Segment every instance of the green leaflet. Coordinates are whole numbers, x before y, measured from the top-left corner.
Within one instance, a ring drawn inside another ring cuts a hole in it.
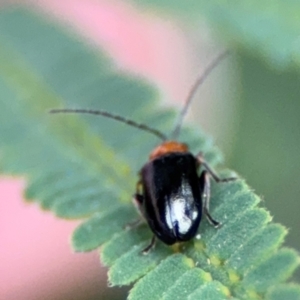
[[[113,285],[126,285],[131,283],[135,281],[141,277],[147,274],[150,270],[154,269],[159,262],[168,257],[174,257],[169,255],[172,255],[172,250],[164,245],[160,244],[158,246],[158,251],[151,253],[147,256],[141,255],[141,251],[149,244],[149,240],[145,240],[141,243],[137,244],[132,244],[130,250],[120,256],[115,262],[112,266],[108,274],[109,280]],[[143,284],[140,289],[144,289]],[[116,245],[116,246],[120,247],[120,244]]]
[[[300,295],[300,287],[296,285],[291,284],[289,285],[280,285],[273,288],[270,291],[267,295],[267,299],[270,300],[279,300],[284,299],[295,300],[299,300],[300,298],[299,293]]]
[[[72,244],[75,251],[82,252],[92,250],[98,247],[105,242],[111,238],[114,234],[118,232],[135,217],[135,213],[131,206],[127,205],[125,206],[118,206],[104,215],[100,214],[95,215],[87,221],[78,227],[75,231],[72,238]],[[107,208],[103,208],[104,211]]]
[[[212,299],[221,300],[225,300],[229,298],[229,291],[223,286],[218,282],[214,281],[207,284],[198,288],[198,289],[188,296],[187,300],[193,300],[200,299],[207,300]]]
[[[177,249],[158,243],[157,248],[146,257],[139,254],[149,241],[151,234],[146,225],[129,231],[123,229],[124,225],[137,218],[137,214],[130,202],[139,170],[147,158],[148,154],[157,143],[155,138],[137,130],[106,119],[83,116],[51,116],[46,113],[49,109],[59,107],[81,107],[100,108],[125,115],[129,115],[148,124],[154,124],[167,134],[171,130],[175,115],[173,111],[153,108],[158,94],[151,87],[140,79],[116,72],[112,63],[102,53],[96,53],[56,26],[27,11],[21,9],[0,12],[0,161],[0,168],[3,173],[26,175],[28,186],[25,192],[26,200],[38,202],[42,208],[51,210],[58,216],[66,218],[86,218],[75,231],[72,238],[73,248],[77,251],[89,251],[102,246],[101,260],[109,267],[109,280],[112,285],[124,285],[136,282],[130,294],[129,299],[239,299],[277,299],[281,295],[291,295],[295,298],[300,293],[297,285],[277,285],[290,277],[299,262],[299,257],[294,251],[287,249],[278,249],[287,233],[283,226],[272,223],[269,213],[258,206],[260,200],[241,179],[227,184],[212,184],[211,212],[214,217],[222,222],[223,226],[218,230],[211,227],[204,219],[199,230],[201,238],[185,244]],[[208,137],[196,130],[185,127],[181,135],[183,141],[189,143],[193,152],[203,150],[208,161],[215,166],[221,161],[221,156]],[[233,173],[228,171],[220,174],[226,176]]]
[[[210,274],[205,272],[198,268],[194,268],[190,270],[189,270],[176,280],[175,284],[165,292],[163,296],[163,300],[178,300],[185,299],[188,297],[195,291],[199,288],[199,285],[204,285],[210,282],[212,279]]]
[[[284,248],[273,254],[267,259],[258,266],[249,271],[244,277],[243,281],[246,286],[253,287],[256,291],[261,292],[265,292],[269,286],[274,286],[280,282],[286,280],[295,269],[297,265],[293,262],[300,262],[297,253],[293,250]]]
[[[173,286],[174,282],[178,279],[193,267],[193,261],[185,256],[180,254],[170,256],[160,263],[159,266],[152,271],[147,275],[140,280],[134,287],[131,292],[129,298],[130,300],[141,299],[160,299],[167,290]],[[158,277],[160,280],[156,281]],[[155,284],[152,283],[155,282]]]
[[[135,3],[149,6],[156,10],[170,14],[186,21],[186,23],[194,23],[194,27],[199,26],[199,17],[205,18],[220,37],[225,37],[226,41],[248,52],[253,51],[259,54],[272,65],[281,68],[291,67],[293,60],[299,63],[300,59],[299,51],[300,47],[298,36],[300,29],[300,22],[299,18],[300,10],[300,2],[292,0],[284,1],[277,0],[269,1],[265,0],[239,1],[228,1],[216,0],[212,1],[200,0],[192,0],[187,3],[179,0],[131,0]]]

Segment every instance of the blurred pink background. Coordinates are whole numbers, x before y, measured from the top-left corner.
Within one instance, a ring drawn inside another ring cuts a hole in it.
[[[2,213],[0,221],[0,234],[1,246],[0,299],[10,300],[61,299],[79,299],[84,296],[88,298],[107,299],[117,291],[113,289],[107,290],[106,270],[100,265],[97,251],[86,254],[73,254],[68,243],[71,233],[78,222],[59,220],[49,212],[42,211],[34,204],[26,204],[22,199],[22,192],[26,182],[22,180],[2,177],[0,181],[0,209]],[[195,70],[184,34],[167,20],[164,21],[153,16],[144,14],[127,5],[112,1],[44,0],[30,2],[31,8],[66,25],[71,26],[77,34],[93,47],[105,47],[117,61],[121,68],[129,69],[150,79],[163,88],[165,92],[164,98],[179,101],[183,100],[195,76]],[[26,1],[15,1],[14,3],[26,3]],[[124,295],[120,294],[118,299],[124,299]],[[7,5],[12,5],[12,1],[6,1]]]

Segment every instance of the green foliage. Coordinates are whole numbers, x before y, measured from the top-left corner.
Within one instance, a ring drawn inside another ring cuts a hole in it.
[[[299,286],[290,284],[291,285],[280,285],[270,289],[270,291],[267,295],[267,300],[279,300],[283,299],[296,300],[300,299],[299,295],[300,293],[300,288]]]
[[[131,1],[143,5],[147,5],[157,10],[180,18],[199,26],[199,18],[203,18],[218,32],[218,36],[223,38],[233,46],[240,48],[246,51],[255,51],[256,54],[260,54],[265,60],[270,62],[273,66],[284,68],[291,65],[293,59],[299,66],[300,58],[300,45],[299,41],[300,21],[299,17],[300,13],[300,2],[292,0],[285,1],[275,0],[269,1],[263,0],[246,1],[196,0],[192,0],[187,3],[180,0],[133,0]]]
[[[72,239],[75,251],[89,251],[102,246],[101,260],[109,267],[109,280],[112,285],[124,285],[136,282],[128,299],[279,299],[282,295],[300,296],[299,287],[295,285],[278,285],[289,278],[299,263],[299,258],[294,250],[280,248],[287,231],[280,225],[272,223],[269,213],[258,207],[260,200],[241,179],[227,184],[212,184],[211,210],[214,217],[224,224],[219,230],[213,229],[204,219],[200,227],[201,238],[185,244],[178,249],[158,243],[157,248],[146,257],[139,253],[147,244],[151,235],[146,225],[129,231],[123,230],[123,226],[138,216],[130,202],[137,178],[137,172],[146,160],[149,152],[158,142],[147,134],[106,119],[83,116],[51,116],[46,114],[50,108],[75,107],[100,108],[115,112],[156,126],[167,134],[174,122],[174,111],[155,108],[154,102],[158,97],[153,88],[141,80],[118,72],[112,63],[101,53],[96,53],[59,28],[24,10],[0,12],[0,137],[0,168],[3,173],[25,175],[29,184],[25,193],[27,200],[39,203],[42,208],[51,210],[58,216],[66,218],[86,218],[76,230]],[[210,163],[216,167],[221,161],[220,152],[213,147],[210,139],[197,130],[186,128],[181,136],[183,141],[189,143],[194,154],[201,149]],[[224,177],[232,172],[221,172]]]
[[[299,69],[295,68],[281,72],[275,71],[259,58],[240,52],[236,59],[240,70],[238,75],[240,79],[241,92],[238,96],[238,112],[239,125],[235,131],[235,142],[232,146],[230,164],[240,173],[244,175],[251,186],[255,187],[257,192],[264,195],[268,206],[277,221],[284,222],[285,226],[291,229],[286,241],[290,245],[300,249],[300,235],[298,235],[300,203],[297,199],[300,191],[298,181],[293,179],[300,177],[300,162],[299,158],[300,142],[299,128],[300,124],[300,100]],[[300,278],[300,273],[298,273],[298,281]]]

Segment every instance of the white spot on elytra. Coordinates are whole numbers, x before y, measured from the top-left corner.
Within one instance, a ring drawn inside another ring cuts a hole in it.
[[[180,187],[171,197],[171,203],[166,202],[166,208],[165,206],[166,214],[166,222],[169,228],[173,230],[177,226],[180,234],[186,234],[191,227],[193,222],[198,216],[198,211],[190,204],[194,202],[193,194],[190,185],[184,178]],[[186,211],[193,209],[192,211]]]
[[[197,218],[198,214],[198,213],[195,209],[192,214],[192,219],[195,220]]]
[[[181,198],[177,198],[172,201],[172,205],[171,206],[167,204],[166,207],[166,221],[170,229],[173,229],[176,225],[176,223],[178,227],[178,231],[182,234],[186,233],[190,228],[192,223],[192,220],[187,217],[185,213],[185,199]]]

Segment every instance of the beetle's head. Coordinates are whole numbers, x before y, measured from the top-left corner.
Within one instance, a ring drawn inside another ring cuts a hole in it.
[[[152,160],[167,154],[172,153],[185,153],[189,151],[188,147],[186,144],[175,141],[167,141],[165,142],[164,142],[155,148],[150,154],[149,158]]]

